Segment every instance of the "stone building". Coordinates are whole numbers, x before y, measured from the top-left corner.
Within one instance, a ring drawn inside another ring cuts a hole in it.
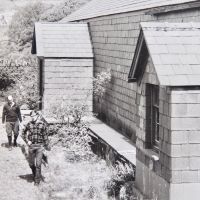
[[[94,73],[111,70],[112,78],[102,102],[94,102],[94,109],[106,123],[116,129],[136,143],[137,154],[136,169],[136,187],[144,197],[162,200],[186,200],[190,199],[197,200],[200,193],[198,189],[200,185],[199,137],[200,131],[199,122],[200,118],[199,111],[200,100],[199,69],[200,60],[199,53],[199,31],[200,25],[195,23],[200,20],[200,2],[196,0],[128,0],[124,1],[116,0],[93,0],[82,8],[64,19],[63,22],[85,22],[89,24],[92,43],[94,51]],[[161,22],[157,24],[152,22]]]
[[[139,26],[140,22],[154,21],[171,22],[198,22],[200,18],[200,2],[196,0],[137,0],[128,0],[124,1],[116,0],[92,0],[80,9],[62,20],[62,22],[88,22],[89,24],[92,43],[94,50],[94,73],[111,70],[112,79],[106,93],[100,106],[98,102],[94,101],[94,109],[107,124],[116,129],[129,138],[134,142],[136,141],[136,125],[138,119],[136,115],[137,110],[136,103],[138,100],[136,95],[137,87],[135,83],[128,84],[128,75],[132,62],[139,33]]]
[[[76,102],[79,103],[86,101],[86,103],[89,107],[90,110],[92,110],[92,88],[93,66],[93,55],[91,42],[87,24],[83,24],[43,23],[36,23],[35,26],[34,38],[33,42],[32,53],[37,55],[39,59],[40,69],[40,94],[42,98],[42,106],[41,106],[43,110],[48,109],[49,104],[53,102],[58,103],[64,102],[68,104]]]
[[[200,34],[200,23],[157,23],[147,22],[141,24],[141,29],[134,57],[134,61],[129,74],[129,80],[137,83],[137,115],[139,120],[137,128],[136,155],[136,187],[149,198],[167,200],[186,200],[191,199],[195,200],[199,199],[200,178],[199,174],[200,168],[199,162],[200,158],[200,153],[199,149],[200,145],[200,112]]]

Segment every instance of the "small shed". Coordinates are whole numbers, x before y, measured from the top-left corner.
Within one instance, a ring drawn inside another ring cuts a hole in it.
[[[35,24],[34,36],[32,48],[32,53],[37,55],[39,61],[40,73],[39,78],[40,76],[40,94],[42,98],[42,103],[41,107],[43,110],[48,109],[49,104],[53,102],[55,103],[59,103],[63,101],[68,104],[74,104],[84,102],[89,106],[90,110],[92,110],[92,88],[93,66],[93,52],[87,23],[78,24],[76,23],[47,23],[39,22]]]
[[[136,187],[142,194],[149,198],[164,200],[198,200],[200,193],[200,121],[200,23],[156,23],[141,23],[140,33],[133,62],[129,74],[129,82],[137,82],[137,115],[136,163]]]

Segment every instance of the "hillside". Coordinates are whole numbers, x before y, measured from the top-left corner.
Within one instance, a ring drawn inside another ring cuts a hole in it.
[[[0,25],[2,24],[2,20],[1,20],[3,17],[8,24],[11,19],[13,14],[18,8],[19,8],[27,4],[28,3],[30,3],[30,0],[0,0]],[[51,4],[55,5],[63,1],[61,0],[32,0],[32,2],[38,2],[36,1],[42,2],[47,4]]]

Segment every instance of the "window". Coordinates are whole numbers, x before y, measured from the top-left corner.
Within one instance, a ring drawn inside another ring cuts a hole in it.
[[[146,146],[147,148],[151,148],[156,151],[158,151],[159,143],[159,87],[156,85],[147,84],[146,91],[146,106],[147,104],[146,117],[147,121],[146,122]]]

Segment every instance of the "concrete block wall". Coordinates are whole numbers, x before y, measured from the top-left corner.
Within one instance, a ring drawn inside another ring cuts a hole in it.
[[[145,126],[140,126],[140,121],[145,122],[144,114],[140,114],[145,112],[146,108],[144,106],[144,111],[138,112],[138,117],[140,120],[137,125],[138,128],[136,145],[137,151],[136,155],[137,159],[136,168],[136,187],[144,194],[150,198],[166,200],[183,200],[192,199],[196,200],[199,198],[200,176],[200,128],[199,123],[200,115],[199,111],[200,101],[200,87],[194,87],[193,90],[185,88],[179,88],[179,89],[160,87],[159,97],[160,123],[159,129],[160,139],[159,154],[157,154],[150,149],[145,149],[145,133],[146,131]],[[140,89],[138,91],[142,94],[144,90],[143,88],[146,81],[149,81],[147,72],[151,62],[148,63]],[[155,161],[152,157],[152,155],[158,156],[159,160]],[[138,105],[140,108],[143,103]]]
[[[171,194],[172,198],[174,193],[178,199],[186,199],[188,198],[197,200],[200,194],[198,189],[200,186],[200,153],[199,149],[200,145],[200,114],[199,110],[200,104],[200,88],[195,88],[192,90],[184,88],[177,90],[173,89],[171,92],[171,99],[170,103],[171,111],[171,125],[170,142],[171,148],[169,154],[170,158],[169,162],[170,178],[168,181],[173,184],[171,184]],[[176,194],[178,190],[180,193]]]
[[[69,104],[80,103],[86,101],[86,103],[89,107],[92,112],[92,88],[93,66],[93,59],[45,59],[44,64],[44,87],[43,100],[44,104],[43,110],[48,109],[48,105],[53,101],[61,102],[62,100]]]
[[[146,21],[155,21],[178,22],[182,22],[199,21],[200,17],[200,12],[198,8],[188,10],[163,14],[156,16],[146,14],[148,10],[138,11],[128,13],[99,17],[92,19],[86,20],[89,24],[95,57],[94,70],[95,73],[111,69],[112,79],[111,84],[107,87],[107,92],[99,106],[99,102],[94,101],[94,111],[101,114],[99,115],[110,125],[118,130],[125,135],[131,138],[134,143],[136,140],[136,103],[135,105],[137,85],[133,83],[127,83],[127,78],[131,65],[139,33],[139,23]]]
[[[99,102],[94,101],[94,111],[101,114],[99,116],[106,122],[114,128],[118,130],[123,134],[130,138],[134,143],[136,139],[136,115],[135,117],[136,109],[136,90],[137,86],[133,83],[128,83],[128,75],[133,58],[136,45],[139,33],[139,23],[142,21],[148,21],[155,17],[148,15],[144,15],[144,12],[136,12],[134,13],[129,13],[110,16],[102,17],[97,18],[88,20],[91,34],[92,42],[94,50],[95,57],[94,70],[95,74],[99,72],[104,71],[111,69],[111,73],[112,79],[110,84],[107,89],[107,91],[103,98],[102,105],[99,105]]]
[[[136,145],[137,151],[136,156],[137,160],[136,167],[136,187],[144,194],[149,198],[156,198],[160,199],[165,200],[169,199],[169,191],[170,185],[168,181],[170,176],[169,164],[170,158],[169,152],[170,152],[170,114],[170,103],[169,105],[170,97],[170,91],[165,87],[160,86],[151,57],[149,57],[145,71],[140,85],[138,84],[136,98],[137,111],[136,115],[137,121],[136,119],[137,134]],[[160,125],[159,126],[160,139],[159,154],[152,149],[147,149],[146,145],[149,131],[148,130],[148,123],[146,114],[148,97],[147,92],[146,84],[153,84],[159,86],[159,118]],[[159,160],[155,161],[152,156],[157,156]]]

